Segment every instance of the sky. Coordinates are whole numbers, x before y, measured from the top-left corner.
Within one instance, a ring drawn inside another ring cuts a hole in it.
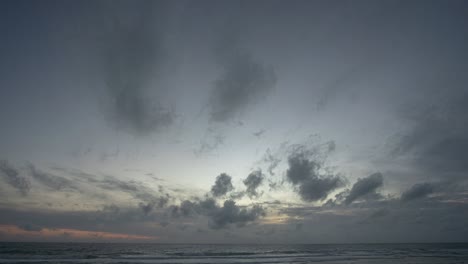
[[[468,3],[462,0],[440,1],[423,0],[289,1],[28,1],[20,0],[0,2],[0,223],[0,241],[150,242],[159,243],[368,243],[407,242],[468,242],[468,65]]]

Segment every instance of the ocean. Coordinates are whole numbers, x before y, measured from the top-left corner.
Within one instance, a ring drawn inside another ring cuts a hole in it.
[[[458,263],[468,263],[468,244],[335,244],[319,245],[315,244],[303,245],[209,245],[153,244],[89,243],[0,243],[0,263],[137,263],[288,263],[320,263],[324,264],[331,263],[337,264],[352,263],[374,263],[378,264],[395,263],[407,264],[412,263],[441,263],[445,264]]]

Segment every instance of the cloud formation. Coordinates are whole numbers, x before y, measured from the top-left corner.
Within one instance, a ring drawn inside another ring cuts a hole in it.
[[[42,184],[52,189],[53,190],[60,190],[66,188],[72,188],[74,187],[72,181],[63,177],[48,173],[37,169],[34,165],[30,163],[28,166],[32,178],[36,180]]]
[[[410,130],[402,134],[396,144],[393,150],[393,155],[406,157],[414,162],[412,163],[422,170],[431,174],[436,177],[449,178],[452,180],[457,180],[464,179],[468,170],[468,135],[468,118],[466,114],[468,110],[468,93],[457,91],[455,93],[444,100],[438,100],[437,104],[426,106],[421,106],[415,110],[411,111],[405,111],[405,120],[412,121],[412,126]]]
[[[11,166],[8,161],[4,160],[0,160],[0,171],[6,180],[11,186],[15,188],[23,195],[27,195],[31,187],[31,184],[29,179],[20,175],[18,170]]]
[[[414,185],[410,188],[404,192],[402,193],[401,198],[402,201],[407,202],[409,201],[423,198],[430,194],[434,192],[434,185],[430,183],[419,183]]]
[[[247,195],[250,197],[255,197],[259,195],[257,192],[257,188],[261,185],[264,179],[264,177],[260,169],[251,173],[248,176],[243,182],[247,189],[246,190]]]
[[[234,188],[231,181],[231,176],[230,176],[225,173],[219,174],[216,178],[215,184],[211,187],[211,192],[214,197],[220,197],[225,195],[229,192],[233,190]]]
[[[201,140],[200,141],[200,145],[196,150],[195,148],[194,153],[196,156],[200,156],[204,154],[208,154],[212,152],[222,145],[224,144],[225,139],[225,135],[220,131],[219,131],[212,127],[211,127],[209,128],[208,128],[205,134]]]
[[[101,45],[102,62],[104,69],[104,77],[106,85],[106,105],[110,119],[115,127],[136,135],[145,135],[171,124],[174,118],[174,113],[163,106],[160,100],[152,98],[146,89],[150,84],[150,79],[159,76],[166,52],[163,46],[163,35],[159,26],[160,21],[153,19],[156,15],[159,19],[160,13],[156,14],[157,8],[149,2],[137,2],[130,6],[123,6],[113,15],[108,31],[102,32],[103,38]],[[152,91],[161,91],[161,87],[152,87]]]
[[[292,185],[297,187],[297,190],[302,200],[310,202],[322,200],[326,199],[329,193],[343,185],[343,182],[341,178],[335,175],[331,175],[321,172],[321,163],[316,160],[310,160],[304,152],[300,152],[298,153],[293,153],[288,159],[288,163],[289,167],[286,174],[288,180]]]
[[[273,67],[264,65],[256,60],[252,54],[240,45],[238,40],[233,40],[229,37],[229,41],[225,40],[218,44],[222,46],[216,50],[215,55],[222,68],[222,74],[215,82],[211,93],[210,104],[210,112],[211,120],[217,122],[224,122],[232,119],[243,110],[256,103],[267,96],[276,84],[277,77]]]
[[[216,229],[222,228],[229,224],[234,224],[240,227],[245,225],[246,223],[254,221],[260,217],[265,215],[265,212],[262,207],[258,206],[253,206],[251,209],[241,208],[232,200],[226,200],[223,205],[223,206],[215,210],[211,216],[212,222],[212,227]]]
[[[383,185],[383,177],[381,173],[377,172],[365,178],[358,179],[357,181],[352,187],[349,193],[344,200],[345,204],[349,204],[358,199],[369,195],[376,194],[376,190],[379,188]]]
[[[210,198],[204,198],[206,199],[193,201],[186,200],[181,203],[180,206],[176,206],[172,207],[172,215],[175,216],[185,216],[184,217],[196,215],[208,216],[210,229],[219,229],[227,227],[232,224],[238,227],[245,226],[248,222],[253,222],[267,214],[261,206],[257,205],[249,207],[242,207],[237,205],[236,202],[230,199],[224,201],[223,205],[219,206],[214,199]]]

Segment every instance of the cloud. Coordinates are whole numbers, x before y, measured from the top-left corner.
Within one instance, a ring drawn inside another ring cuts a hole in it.
[[[168,193],[163,193],[163,189],[159,187],[159,195],[153,190],[143,185],[142,183],[133,181],[128,182],[116,178],[111,176],[107,176],[102,180],[96,177],[92,180],[96,182],[95,184],[101,188],[107,190],[124,192],[129,194],[135,198],[147,203],[145,206],[141,206],[144,211],[146,210],[143,208],[152,208],[156,206],[160,208],[168,204],[169,200],[171,197]]]
[[[238,227],[245,226],[247,223],[256,221],[257,219],[266,215],[266,213],[262,206],[256,205],[249,207],[242,207],[237,205],[236,202],[230,199],[224,201],[223,205],[219,206],[214,199],[210,198],[204,198],[206,199],[193,201],[186,200],[181,203],[180,206],[176,206],[172,208],[172,215],[176,217],[179,216],[185,216],[202,215],[209,218],[209,227],[213,229],[219,229],[224,228],[232,224]]]
[[[329,193],[341,186],[342,186],[343,182],[341,178],[335,175],[322,174],[321,169],[321,162],[314,160],[310,160],[307,154],[303,152],[296,152],[289,156],[288,161],[289,167],[286,174],[288,180],[293,186],[297,186],[297,190],[303,201],[317,201],[326,199]]]
[[[58,176],[38,170],[33,164],[28,164],[29,171],[32,178],[36,180],[42,184],[54,190],[60,190],[64,188],[70,188],[74,187],[72,181],[69,180],[63,177]]]
[[[145,203],[140,202],[139,205],[145,215],[148,215],[155,207],[159,208],[163,208],[164,207],[168,204],[170,196],[167,193],[166,196],[162,196],[153,198],[152,201],[149,202],[145,204]]]
[[[224,143],[225,139],[225,135],[220,131],[217,131],[215,128],[211,127],[209,128],[208,128],[205,134],[201,140],[200,141],[200,146],[196,149],[194,150],[194,154],[197,156],[202,156],[200,155],[210,153],[215,150]]]
[[[314,177],[307,179],[300,184],[299,189],[299,193],[301,197],[304,201],[315,201],[322,200],[326,199],[329,193],[342,185],[342,182],[340,178],[335,176],[329,176],[322,178],[314,178]]]
[[[275,173],[274,171],[281,161],[281,159],[275,155],[272,154],[270,149],[267,149],[267,150],[263,158],[263,162],[267,163],[268,165],[267,170],[271,177],[275,175]]]
[[[448,98],[440,99],[435,103],[428,106],[415,106],[416,110],[409,109],[405,109],[404,120],[411,122],[411,128],[407,131],[400,134],[392,150],[392,154],[397,157],[401,156],[411,160],[413,165],[432,176],[446,179],[457,180],[464,180],[468,170],[468,134],[468,118],[466,114],[468,110],[468,93],[455,91]]]
[[[220,197],[225,195],[229,192],[233,190],[234,188],[231,181],[231,176],[230,176],[225,173],[219,174],[216,178],[215,184],[212,186],[211,191],[214,197]]]
[[[316,103],[317,109],[319,111],[323,110],[341,93],[346,89],[349,89],[360,77],[361,79],[360,73],[362,76],[362,71],[366,69],[360,64],[359,66],[355,66],[334,78],[323,87],[318,95],[318,99]]]
[[[430,194],[434,192],[434,185],[430,183],[420,183],[414,185],[410,188],[404,192],[403,192],[401,196],[401,200],[405,202],[417,199],[423,198]]]
[[[39,230],[29,230],[19,226],[13,225],[0,225],[0,232],[6,237],[13,239],[17,238],[40,239],[43,241],[45,239],[57,239],[61,240],[65,237],[83,241],[94,241],[99,240],[110,241],[118,239],[119,240],[154,240],[158,237],[150,236],[138,235],[118,233],[96,231],[80,230],[68,228],[43,228]]]
[[[254,221],[260,217],[265,215],[265,212],[262,207],[258,206],[254,206],[250,209],[242,208],[238,207],[235,202],[231,200],[225,200],[223,207],[217,208],[211,216],[212,224],[212,228],[217,229],[222,228],[229,224],[235,224],[240,227],[245,225],[246,223]]]
[[[345,201],[344,199],[345,204],[349,204],[358,199],[375,193],[376,190],[383,185],[383,177],[381,173],[375,173],[365,178],[359,179],[357,181],[352,187],[349,194],[346,196]]]
[[[276,74],[273,68],[264,65],[256,60],[252,54],[240,46],[238,41],[230,39],[230,41],[223,40],[218,44],[222,47],[217,49],[215,53],[222,68],[222,74],[215,82],[211,94],[210,102],[211,114],[211,120],[217,122],[224,122],[230,120],[248,107],[258,102],[267,96],[276,84]]]
[[[265,129],[260,129],[262,130],[259,130],[253,133],[254,136],[258,138],[262,137],[264,135],[266,131]]]
[[[115,13],[107,30],[102,32],[101,57],[105,82],[107,87],[105,101],[110,120],[115,127],[136,135],[145,135],[172,124],[174,117],[174,113],[163,106],[160,100],[153,99],[145,89],[150,85],[150,78],[159,77],[166,52],[163,46],[163,34],[159,25],[160,21],[152,18],[159,17],[161,12],[156,14],[157,8],[148,2],[132,2],[131,6],[123,6]],[[160,92],[161,87],[152,87],[152,91]]]
[[[83,209],[85,210],[67,209],[57,210],[49,208],[41,208],[24,210],[17,208],[4,208],[0,209],[0,213],[2,217],[0,224],[10,224],[25,223],[21,225],[23,229],[56,228],[65,228],[92,229],[100,225],[107,227],[110,230],[121,231],[123,226],[128,225],[128,232],[135,228],[135,223],[152,222],[161,218],[161,215],[155,212],[151,214],[144,214],[141,209],[136,206],[127,207],[122,205],[109,204],[99,209]]]
[[[24,177],[19,174],[19,171],[9,164],[8,161],[4,160],[0,160],[0,170],[2,174],[8,183],[15,188],[23,195],[27,195],[31,187],[31,184],[28,178]]]
[[[17,227],[23,230],[28,231],[41,231],[43,228],[40,226],[39,226],[32,224],[21,224],[17,225]]]
[[[80,199],[84,199],[83,203],[92,204],[106,202],[115,202],[114,198],[123,197],[125,193],[137,201],[127,200],[137,203],[139,208],[144,214],[148,214],[156,208],[162,208],[168,205],[174,198],[171,194],[167,192],[163,186],[159,185],[157,190],[140,181],[129,181],[117,178],[116,176],[106,175],[101,175],[83,172],[79,170],[64,168],[53,168],[56,174],[49,173],[38,169],[33,164],[28,164],[27,166],[32,177],[35,181],[41,184],[36,187],[45,186],[50,189],[63,191],[66,198],[70,195],[81,197]],[[37,189],[41,192],[47,193],[48,189]],[[153,179],[154,176],[148,176]],[[46,199],[50,197],[44,196]]]
[[[262,183],[264,179],[264,177],[260,169],[251,173],[248,176],[243,182],[244,184],[247,188],[246,192],[249,197],[254,197],[258,196],[257,189]]]

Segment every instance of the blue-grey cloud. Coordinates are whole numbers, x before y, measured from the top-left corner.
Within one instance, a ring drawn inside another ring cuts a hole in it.
[[[301,198],[305,201],[317,201],[326,199],[329,193],[343,185],[343,181],[339,176],[320,173],[321,163],[316,160],[311,160],[304,153],[300,152],[298,153],[293,153],[288,159],[288,163],[289,167],[286,174],[288,180],[293,186],[297,187],[297,190]]]
[[[150,83],[150,78],[159,77],[167,51],[164,49],[162,28],[160,24],[162,12],[161,7],[151,2],[133,2],[122,6],[116,5],[108,10],[116,11],[111,18],[108,28],[101,32],[101,58],[106,88],[105,108],[108,112],[109,119],[115,127],[136,135],[145,135],[171,124],[174,119],[174,112],[162,105],[160,98],[152,98],[149,88],[153,91],[159,91],[164,90]]]
[[[241,227],[266,215],[266,212],[264,208],[258,205],[254,205],[250,207],[242,206],[238,206],[235,201],[229,199],[224,201],[222,206],[218,205],[214,199],[210,198],[192,201],[186,200],[181,203],[180,206],[176,206],[172,207],[172,215],[175,216],[186,216],[185,217],[197,215],[208,217],[209,221],[209,227],[213,229],[219,229],[234,225],[238,227]]]
[[[249,222],[252,222],[266,214],[263,208],[259,206],[254,206],[249,209],[238,207],[235,202],[231,200],[226,200],[223,205],[223,206],[214,211],[211,215],[212,223],[212,227],[216,229],[222,228],[230,224],[234,224],[239,227],[243,226]]]
[[[225,195],[229,192],[233,190],[234,188],[231,181],[231,176],[230,176],[225,173],[219,174],[216,178],[215,184],[211,187],[211,192],[214,197],[220,197]]]
[[[415,166],[435,177],[448,178],[455,180],[464,179],[468,170],[468,165],[466,161],[468,157],[468,118],[466,114],[468,110],[468,93],[461,91],[455,91],[454,95],[450,95],[448,99],[430,106],[421,106],[415,110],[411,111],[409,110],[405,111],[405,119],[411,121],[413,125],[411,130],[400,136],[393,150],[393,155],[406,157],[413,162]]]
[[[376,190],[382,186],[383,184],[383,178],[382,174],[377,172],[365,178],[358,179],[357,181],[352,187],[349,193],[344,200],[345,204],[349,204],[358,199],[372,194],[375,194]]]
[[[23,176],[21,176],[19,171],[14,167],[6,160],[0,160],[0,171],[2,175],[4,177],[8,184],[15,188],[23,195],[27,195],[31,187],[31,185],[30,181],[27,177]]]
[[[201,140],[200,141],[200,145],[196,150],[195,148],[194,153],[196,156],[200,156],[204,154],[208,154],[212,152],[224,144],[225,139],[225,135],[221,132],[212,127],[211,127],[209,128],[208,128],[205,134]]]
[[[265,177],[263,175],[260,169],[251,173],[248,176],[243,182],[246,187],[246,192],[249,197],[255,197],[259,195],[257,191],[257,189],[262,183]]]
[[[60,190],[66,188],[74,188],[74,185],[72,181],[64,177],[63,177],[42,171],[38,169],[32,164],[30,163],[28,166],[32,178],[44,185],[52,189],[53,190]]]
[[[409,201],[423,198],[430,194],[434,192],[435,188],[433,184],[429,183],[419,183],[414,185],[410,188],[404,192],[402,193],[401,198],[402,201],[407,202]]]
[[[218,43],[219,47],[215,50],[215,55],[222,69],[222,75],[216,80],[212,89],[210,100],[210,112],[211,120],[217,122],[224,122],[230,120],[247,108],[265,98],[271,91],[275,85],[277,77],[275,71],[272,66],[265,65],[257,60],[252,53],[242,47],[238,40],[231,36]]]

